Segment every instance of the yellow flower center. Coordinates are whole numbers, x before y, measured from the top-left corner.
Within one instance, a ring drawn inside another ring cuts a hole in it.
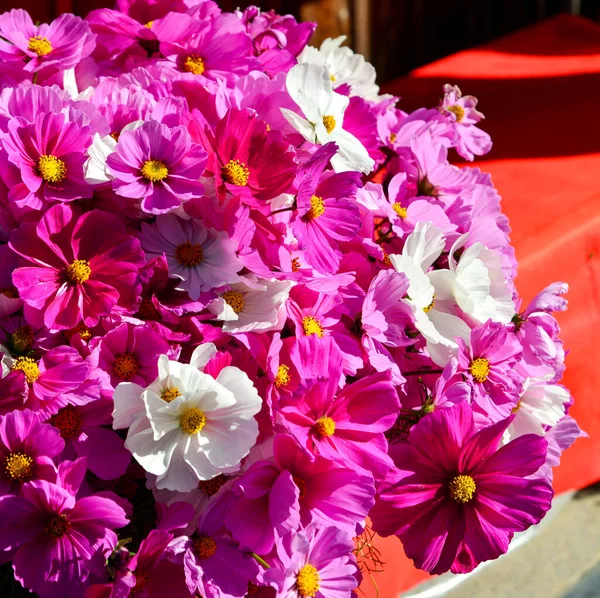
[[[395,202],[392,206],[392,208],[399,217],[404,219],[407,215],[407,208],[403,207],[401,203],[399,202]]]
[[[476,382],[482,383],[486,381],[490,372],[490,368],[489,361],[484,358],[476,358],[471,362],[469,370],[471,374]]]
[[[35,53],[40,57],[44,56],[50,53],[53,49],[51,42],[47,38],[39,36],[34,36],[29,39],[28,50]]]
[[[202,75],[205,70],[205,64],[202,58],[196,54],[192,54],[186,58],[185,62],[183,67],[184,71],[189,72],[195,75]]]
[[[305,480],[298,476],[294,475],[291,477],[293,478],[293,482],[295,483],[299,490],[299,500],[301,500],[305,497],[306,493],[306,484]]]
[[[296,585],[299,596],[303,598],[314,598],[320,587],[320,577],[317,569],[312,564],[308,564],[301,568],[297,575],[296,581]]]
[[[472,499],[476,490],[476,485],[474,479],[468,475],[458,475],[452,479],[449,485],[450,497],[457,502],[465,504]]]
[[[151,29],[154,21],[150,20],[152,21],[149,21],[144,25],[146,28]]]
[[[228,477],[222,474],[220,474],[214,478],[210,480],[203,480],[198,483],[198,489],[199,489],[208,496],[210,497],[216,494],[224,484],[228,481]]]
[[[302,321],[303,328],[305,335],[316,334],[321,339],[324,335],[324,331],[318,320],[317,320],[312,316],[305,316]]]
[[[66,406],[58,411],[57,413],[50,418],[50,424],[59,429],[62,438],[67,440],[79,435],[82,427],[82,418],[77,408],[73,406]]]
[[[250,172],[246,165],[238,160],[230,160],[222,169],[222,176],[224,180],[230,184],[238,186],[247,186]]]
[[[33,463],[33,458],[23,453],[15,452],[16,453],[11,453],[4,458],[4,472],[7,477],[12,480],[22,480],[29,477],[31,474]]]
[[[330,79],[332,83],[336,81],[336,79],[335,75],[331,74],[330,75]]]
[[[204,256],[202,246],[198,244],[193,244],[186,242],[176,248],[175,253],[175,257],[180,265],[190,268],[199,265],[203,260]]]
[[[215,540],[213,538],[206,536],[201,536],[193,541],[194,550],[199,559],[205,559],[209,558],[215,554],[217,547]]]
[[[334,117],[330,115],[326,115],[322,117],[323,124],[324,126],[328,134],[329,134],[333,131],[336,126],[336,121]]]
[[[297,272],[301,269],[301,265],[300,261],[298,257],[294,257],[291,261],[291,268],[292,272]]]
[[[461,122],[465,116],[465,112],[463,107],[459,105],[455,105],[451,106],[448,106],[446,109],[451,112],[455,114],[456,120],[456,122]]]
[[[33,329],[29,325],[25,325],[16,329],[14,333],[11,336],[11,340],[12,346],[17,353],[22,353],[31,348],[33,344],[34,340],[34,336]]]
[[[77,284],[81,284],[85,282],[90,278],[91,274],[91,268],[89,262],[86,260],[78,260],[73,261],[66,269],[67,275],[71,281]]]
[[[139,363],[135,356],[128,353],[116,355],[114,367],[114,371],[117,376],[123,380],[128,380],[137,374],[139,370]]]
[[[91,336],[92,336],[90,331],[88,327],[83,324],[81,321],[77,326],[72,329],[64,332],[65,336],[69,341],[75,334],[79,334],[82,340],[86,341],[90,340]]]
[[[27,357],[18,357],[11,369],[14,371],[18,370],[23,372],[28,384],[32,384],[34,382],[38,379],[40,375],[40,371],[38,366],[36,362],[31,358]]]
[[[333,435],[335,431],[336,427],[335,421],[331,417],[323,416],[318,419],[315,424],[315,429],[318,434],[323,437],[329,437]]]
[[[180,426],[183,431],[191,435],[196,434],[202,430],[206,423],[206,418],[203,412],[197,408],[190,408],[183,413],[180,417]]]
[[[433,308],[435,305],[435,295],[434,295],[430,304],[424,307],[423,310],[426,313],[430,312]]]
[[[392,143],[394,143],[395,142],[397,138],[397,134],[392,132],[389,137],[389,141]]]
[[[68,532],[70,528],[70,524],[67,519],[66,515],[53,515],[48,522],[45,527],[45,532],[53,538],[57,539],[63,536]]]
[[[171,387],[164,390],[161,395],[162,400],[168,403],[172,402],[173,400],[182,395],[177,387]]]
[[[143,178],[154,183],[161,181],[167,177],[169,173],[167,166],[161,161],[152,159],[144,162],[144,163],[141,169],[141,174]]]
[[[281,363],[278,368],[274,381],[275,386],[278,388],[285,386],[290,383],[291,379],[289,373],[290,367]]]
[[[110,137],[112,137],[117,143],[119,140],[120,136],[120,132],[116,131],[110,133]]]
[[[245,303],[244,299],[243,294],[237,291],[229,290],[220,295],[224,300],[233,310],[236,314],[242,312],[244,308]]]
[[[522,401],[521,400],[511,409],[511,413],[513,414],[517,413],[520,409],[522,405]]]
[[[66,178],[67,170],[65,163],[60,159],[52,155],[41,155],[36,163],[37,171],[43,180],[49,183],[61,183]]]
[[[315,219],[319,217],[324,213],[325,209],[323,198],[313,195],[310,200],[311,208],[306,214],[306,219],[311,220]]]

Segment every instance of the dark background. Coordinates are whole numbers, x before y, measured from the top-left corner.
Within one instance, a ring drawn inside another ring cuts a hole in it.
[[[600,0],[494,0],[371,0],[371,60],[379,72],[379,83],[384,83],[417,67],[460,50],[474,46],[562,12],[569,12],[574,4],[579,4],[581,15],[600,21]],[[114,0],[0,0],[0,9],[5,10],[15,7],[24,8],[30,12],[35,21],[48,22],[63,12],[73,12],[81,16],[95,8],[113,6]],[[307,4],[306,0],[217,0],[224,11],[255,4],[264,9],[273,9],[282,14],[290,13],[300,18],[302,5]],[[311,5],[320,4],[334,6],[337,0],[313,0]],[[350,27],[352,28],[352,0],[347,0],[350,11]]]

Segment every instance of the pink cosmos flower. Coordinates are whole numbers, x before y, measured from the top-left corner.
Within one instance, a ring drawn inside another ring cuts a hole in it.
[[[124,510],[111,499],[98,496],[88,496],[78,500],[66,489],[42,479],[26,483],[22,489],[22,496],[5,496],[0,503],[0,549],[14,551],[12,560],[15,576],[26,588],[42,595],[70,596],[75,588],[80,588],[89,576],[92,566],[100,564],[116,544],[117,538],[112,530],[125,526],[128,522]]]
[[[312,524],[297,534],[290,533],[277,544],[276,559],[272,560],[271,568],[264,573],[264,580],[277,589],[277,596],[283,598],[295,598],[313,596],[320,598],[349,598],[354,594],[353,590],[358,586],[358,569],[352,552],[354,545],[350,536],[344,531],[334,527],[322,527]]]
[[[0,15],[0,58],[4,61],[24,61],[23,70],[33,73],[52,66],[56,69],[64,70],[73,67],[90,54],[96,45],[95,38],[86,22],[72,14],[63,14],[50,24],[34,25],[29,14],[21,9],[14,9]]]
[[[155,380],[158,374],[158,357],[162,354],[171,354],[169,343],[149,326],[122,323],[99,339],[93,339],[90,343],[94,361],[97,365],[101,377],[108,380],[103,380],[105,387],[112,390],[121,382],[128,381],[145,387]]]
[[[203,194],[203,186],[199,180],[204,172],[207,154],[201,146],[193,143],[186,129],[181,126],[170,128],[156,121],[145,122],[139,129],[122,132],[115,151],[107,157],[107,164],[111,174],[115,177],[112,183],[115,193],[124,197],[141,200],[141,210],[153,214],[163,214],[180,207],[182,203]]]
[[[208,168],[214,173],[216,187],[224,186],[230,193],[241,198],[245,203],[259,207],[261,203],[291,190],[294,175],[296,171],[295,154],[284,140],[279,132],[268,130],[267,125],[254,113],[247,109],[242,110],[232,109],[218,123],[216,128],[215,153]]]
[[[25,303],[34,308],[44,310],[44,324],[51,329],[72,329],[82,322],[89,327],[95,326],[101,317],[109,314],[115,310],[122,311],[132,310],[141,288],[138,270],[145,262],[138,240],[126,234],[123,222],[112,214],[97,210],[80,215],[66,205],[56,205],[48,210],[37,225],[26,222],[11,234],[10,247],[32,265],[17,268],[13,273],[13,281]]]
[[[37,210],[47,207],[51,203],[59,201],[68,202],[81,198],[92,197],[93,189],[83,181],[83,165],[87,158],[85,153],[91,142],[90,127],[77,122],[70,122],[63,113],[40,112],[36,115],[34,121],[30,123],[20,117],[13,118],[8,124],[8,131],[2,138],[2,144],[10,163],[0,159],[0,173],[10,186],[9,197],[20,208],[27,207]]]
[[[329,379],[316,381],[307,384],[308,390],[300,399],[294,398],[284,402],[279,410],[285,426],[301,445],[314,454],[318,454],[327,459],[338,462],[348,468],[356,468],[371,472],[377,480],[383,478],[393,465],[387,453],[388,446],[384,433],[393,426],[399,413],[399,400],[389,372],[370,375],[348,385],[336,396],[339,377],[339,372],[332,372]]]
[[[515,366],[522,356],[522,348],[516,336],[502,323],[489,321],[471,330],[469,345],[458,337],[458,371],[464,375],[470,384],[473,391],[474,411],[478,414],[476,418],[492,423],[508,417],[518,401],[523,382],[522,378],[515,370]]]
[[[18,494],[22,484],[37,479],[55,480],[56,475],[56,467],[54,463],[54,458],[61,453],[64,447],[64,442],[56,431],[49,425],[40,423],[38,415],[30,410],[16,411],[4,415],[0,421],[0,459],[4,475],[0,477],[0,491],[2,495],[13,494]]]
[[[238,17],[233,14],[224,14],[202,21],[194,21],[192,17],[187,15],[177,15],[180,26],[172,32],[170,38],[163,36],[159,51],[180,71],[196,77],[202,82],[223,80],[232,83],[240,76],[259,68],[259,64],[252,55],[251,41]],[[182,20],[184,16],[192,22],[187,28],[184,24]],[[185,36],[186,30],[192,34]],[[200,30],[194,32],[193,27]]]
[[[543,438],[532,434],[522,436],[499,448],[502,436],[511,421],[511,417],[476,432],[472,409],[466,401],[452,407],[437,410],[423,418],[412,430],[407,443],[394,444],[390,451],[396,465],[379,491],[378,501],[371,513],[374,530],[384,536],[394,534],[399,536],[408,557],[414,560],[416,566],[436,575],[450,570],[454,573],[468,573],[481,562],[496,558],[507,551],[512,535],[538,523],[550,507],[553,494],[552,487],[546,480],[529,478],[546,462],[547,441]]]
[[[43,354],[39,362],[33,357],[21,356],[10,359],[11,372],[4,378],[0,380],[0,412],[5,414],[14,409],[30,409],[38,413],[38,418],[44,419],[68,403],[85,404],[98,396],[98,387],[95,381],[88,380],[89,365],[73,347],[59,346]]]
[[[353,240],[361,226],[360,213],[354,201],[357,186],[361,183],[357,172],[332,173],[324,174],[325,169],[337,151],[337,146],[332,142],[321,148],[307,164],[303,166],[296,180],[298,189],[297,200],[298,212],[292,223],[292,229],[299,242],[299,247],[305,251],[305,257],[309,264],[323,274],[333,274],[338,271],[341,255],[338,243]]]
[[[475,126],[485,117],[476,108],[478,101],[474,96],[463,96],[459,87],[445,84],[443,88],[444,95],[440,103],[439,109],[442,114],[449,118],[456,135],[455,147],[460,156],[467,160],[473,160],[475,155],[484,155],[490,151],[492,144],[489,134]]]
[[[17,265],[17,257],[8,245],[0,245],[0,317],[6,316],[12,314],[22,308],[23,302],[19,297],[17,289],[13,286],[12,279],[12,273]]]
[[[78,404],[70,404],[63,407],[49,419],[49,423],[58,429],[66,444],[62,458],[71,458],[86,457],[89,470],[103,480],[113,480],[124,474],[131,461],[131,454],[125,449],[123,440],[111,429],[104,427],[112,424],[112,412],[114,405],[111,400],[97,399],[84,405]]]
[[[235,251],[235,242],[229,239],[226,233],[207,228],[197,219],[184,220],[172,214],[162,216],[158,216],[154,224],[142,224],[141,242],[148,259],[154,258],[164,254],[168,263],[170,277],[180,279],[177,288],[188,291],[190,298],[195,301],[199,299],[201,294],[222,286],[239,282],[240,278],[237,274],[242,268],[242,264],[237,257]]]

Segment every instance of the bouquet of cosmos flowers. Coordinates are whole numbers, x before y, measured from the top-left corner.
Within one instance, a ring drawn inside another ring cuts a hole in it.
[[[523,308],[514,286],[516,264],[498,194],[485,172],[449,164],[456,152],[467,161],[491,149],[474,98],[447,84],[437,107],[406,113],[376,87],[374,67],[336,39],[308,48],[314,25],[254,8],[224,14],[213,0],[118,0],[116,10],[96,9],[84,19],[65,13],[50,24],[35,24],[23,9],[0,14],[0,540],[5,574],[41,597],[349,598],[375,566],[374,535],[396,535],[415,566],[432,573],[463,573],[506,552],[513,534],[540,522],[552,504],[552,468],[582,431],[568,414],[572,399],[563,385],[564,352],[553,313],[565,309],[566,284],[554,283]]]

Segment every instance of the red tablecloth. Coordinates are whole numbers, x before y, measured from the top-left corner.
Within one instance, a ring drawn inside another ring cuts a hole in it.
[[[490,173],[503,199],[503,209],[511,221],[513,242],[519,262],[518,289],[526,302],[552,281],[567,281],[570,286],[568,311],[559,315],[563,338],[568,352],[565,382],[577,401],[571,413],[592,438],[581,439],[564,455],[561,466],[555,473],[556,492],[582,487],[600,479],[600,30],[600,26],[587,20],[564,15],[477,48],[456,54],[421,68],[386,87],[385,91],[403,97],[399,106],[408,111],[423,106],[434,106],[444,83],[458,84],[463,92],[480,98],[479,108],[487,117],[482,126],[492,135],[494,149],[475,165]],[[376,541],[383,553],[385,572],[375,575],[381,598],[392,598],[428,576],[414,569],[396,538]],[[369,598],[376,594],[367,578],[362,586]]]

